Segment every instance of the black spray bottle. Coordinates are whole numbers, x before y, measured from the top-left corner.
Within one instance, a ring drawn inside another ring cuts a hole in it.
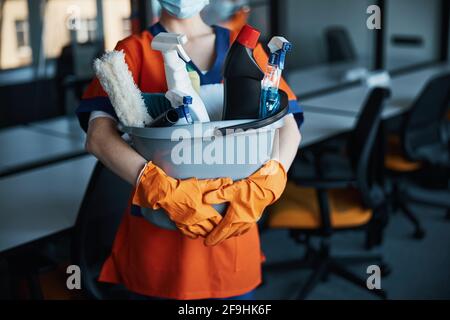
[[[236,40],[228,52],[224,67],[224,109],[223,120],[252,119],[258,119],[260,114],[261,81],[264,77],[264,73],[258,65],[253,56],[253,52],[258,42],[261,33],[247,24],[241,30]]]

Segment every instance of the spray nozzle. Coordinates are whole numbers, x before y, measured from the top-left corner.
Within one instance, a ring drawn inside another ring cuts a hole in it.
[[[152,48],[157,51],[166,52],[176,50],[181,58],[187,63],[191,61],[191,60],[185,51],[183,45],[187,43],[188,39],[186,35],[182,34],[168,33],[162,32],[155,36],[152,42]]]
[[[183,105],[188,106],[192,104],[193,100],[194,99],[190,96],[184,96],[183,99]]]
[[[268,46],[271,52],[271,54],[269,62],[271,65],[275,65],[281,67],[279,68],[283,70],[285,61],[286,53],[292,50],[292,45],[288,40],[283,37],[277,36],[278,37],[273,37],[269,43]]]
[[[168,91],[165,96],[170,101],[173,106],[178,106],[176,110],[181,118],[185,118],[187,123],[189,124],[193,123],[193,122],[190,110],[190,106],[192,105],[193,99],[191,96],[179,90],[175,89]]]

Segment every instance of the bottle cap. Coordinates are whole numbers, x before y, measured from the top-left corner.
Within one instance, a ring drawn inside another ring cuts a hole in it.
[[[256,29],[248,25],[245,25],[241,30],[238,36],[236,41],[242,45],[250,49],[254,49],[258,43],[259,38],[261,33]]]
[[[193,98],[190,96],[184,96],[183,99],[183,104],[186,105],[191,105],[193,101]]]

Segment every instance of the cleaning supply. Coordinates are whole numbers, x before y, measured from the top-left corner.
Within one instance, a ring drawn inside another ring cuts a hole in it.
[[[155,119],[162,114],[168,111],[169,110],[173,109],[171,104],[169,100],[166,98],[164,93],[143,93],[142,96],[143,98],[149,114],[153,119]]]
[[[151,122],[152,118],[148,113],[142,94],[134,82],[132,75],[125,61],[125,55],[123,51],[112,51],[105,53],[101,58],[94,60],[94,70],[103,88],[108,95],[112,105],[121,123],[126,126],[131,127],[143,127]]]
[[[183,118],[186,120],[186,124],[193,124],[194,122],[190,113],[190,107],[192,104],[193,99],[189,96],[185,96],[184,98],[183,96],[183,105],[177,108],[177,110],[181,118],[185,117]]]
[[[209,116],[212,121],[221,121],[223,116],[224,96],[224,86],[221,82],[221,84],[212,84],[204,85],[200,87],[200,95],[208,111]]]
[[[199,94],[200,94],[200,90],[201,82],[200,77],[197,71],[189,64],[186,64],[189,77],[191,81],[191,83],[195,91]]]
[[[223,120],[252,119],[258,119],[260,111],[261,82],[264,76],[264,72],[259,67],[253,56],[253,51],[258,43],[260,32],[247,24],[242,29],[227,55],[224,68],[224,109]]]
[[[174,125],[180,120],[180,116],[177,110],[175,109],[170,109],[159,116],[147,126],[155,128],[159,127],[169,127]]]
[[[219,189],[205,194],[204,199],[205,204],[215,205],[223,203],[230,203],[227,211],[222,221],[209,235],[205,240],[205,244],[209,246],[215,246],[232,237],[242,235],[251,229],[260,220],[265,208],[278,200],[281,196],[287,184],[287,174],[282,164],[275,160],[270,160],[260,169],[255,173],[246,179],[238,181],[229,186],[225,185]]]
[[[179,90],[174,89],[168,91],[165,96],[167,100],[169,100],[172,106],[174,106],[178,112],[180,119],[176,125],[184,125],[193,124],[193,119],[191,113],[191,107],[193,103],[193,98],[189,95]]]
[[[206,236],[222,219],[221,215],[211,206],[203,204],[203,194],[216,190],[224,186],[231,185],[233,181],[229,178],[224,178],[209,180],[200,180],[193,178],[184,180],[171,178],[161,169],[150,161],[142,171],[132,201],[134,205],[155,210],[162,208],[183,234],[192,238],[196,238],[199,236]]]
[[[266,72],[262,84],[260,112],[259,118],[266,118],[277,112],[280,106],[280,101],[278,92],[282,74],[284,69],[286,54],[288,52],[292,49],[292,44],[283,37],[277,36],[272,38],[268,45],[271,52]]]
[[[152,49],[162,52],[164,60],[166,78],[167,82],[168,90],[178,90],[187,94],[192,97],[193,101],[190,110],[194,121],[205,122],[209,122],[210,120],[205,105],[193,86],[187,70],[186,63],[190,62],[190,58],[185,51],[182,46],[184,44],[188,41],[186,36],[178,34],[161,32],[152,40]],[[176,105],[171,105],[175,108],[179,107]]]

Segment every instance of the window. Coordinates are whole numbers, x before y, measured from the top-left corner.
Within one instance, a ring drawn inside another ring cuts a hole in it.
[[[116,46],[117,42],[130,35],[131,33],[131,0],[103,0],[102,4],[103,8],[103,24],[105,44],[105,49],[112,50]]]
[[[123,38],[127,37],[128,36],[132,33],[132,27],[131,18],[127,17],[122,19],[122,34]]]
[[[0,69],[8,69],[22,67],[31,64],[32,60],[32,51],[30,47],[28,13],[27,0],[4,0],[0,2]]]
[[[77,31],[77,42],[80,43],[95,42],[96,38],[97,30],[97,23],[96,19],[80,19],[79,28]]]
[[[44,43],[45,53],[47,58],[56,58],[60,56],[63,48],[71,43],[71,37],[75,37],[77,42],[82,43],[97,40],[97,11],[96,0],[47,0],[45,5],[44,26]]]
[[[28,21],[24,20],[16,20],[15,25],[17,42],[17,46],[19,49],[25,47],[29,47],[29,28]]]

